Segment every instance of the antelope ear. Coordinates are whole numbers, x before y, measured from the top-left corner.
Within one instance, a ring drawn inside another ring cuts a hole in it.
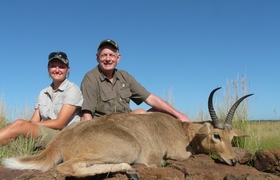
[[[237,129],[232,129],[231,132],[232,130],[232,135],[235,137],[248,137],[251,135],[249,135],[244,132]]]
[[[214,128],[213,127],[210,123],[204,123],[203,125],[196,133],[197,136],[204,136],[208,135],[211,131],[213,131]]]

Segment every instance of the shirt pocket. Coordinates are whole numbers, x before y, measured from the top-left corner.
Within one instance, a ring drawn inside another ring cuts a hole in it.
[[[125,101],[125,103],[129,104],[130,100],[130,98],[132,94],[129,88],[123,88],[125,89],[121,89],[120,92],[120,96],[122,101]]]
[[[115,107],[116,109],[115,104],[116,96],[113,92],[109,91],[103,91],[100,96],[101,100],[98,104],[97,109],[97,111],[101,112],[105,112],[103,113],[108,114],[114,112]]]
[[[39,113],[42,119],[45,120],[50,119],[49,115],[50,107],[47,102],[43,102],[41,100],[38,104],[38,107]]]

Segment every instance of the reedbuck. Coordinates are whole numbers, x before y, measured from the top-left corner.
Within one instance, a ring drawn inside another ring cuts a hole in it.
[[[241,101],[252,94],[247,95],[239,99],[231,108],[224,123],[219,120],[213,108],[212,100],[213,94],[220,88],[216,88],[211,92],[208,102],[208,107],[212,121],[192,123],[182,122],[167,114],[157,112],[148,114],[133,114],[123,113],[107,115],[94,120],[86,121],[70,125],[63,130],[50,142],[46,149],[36,155],[25,157],[4,159],[3,163],[7,168],[18,169],[34,169],[46,171],[55,166],[58,171],[69,176],[84,177],[104,173],[123,171],[137,179],[137,175],[130,165],[137,163],[152,167],[161,165],[162,161],[167,159],[182,160],[189,158],[193,153],[213,153],[220,157],[226,164],[234,166],[237,162],[236,155],[233,150],[231,143],[233,137],[248,136],[243,132],[232,128],[232,119],[235,111]]]

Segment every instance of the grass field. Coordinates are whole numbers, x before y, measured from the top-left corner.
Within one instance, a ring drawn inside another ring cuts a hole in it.
[[[259,149],[271,149],[280,148],[280,141],[279,139],[280,135],[280,131],[279,129],[280,125],[280,121],[270,121],[260,120],[262,121],[252,120],[238,121],[235,119],[233,123],[234,128],[242,130],[251,136],[250,137],[242,138],[242,142],[234,146],[242,147],[249,150],[253,153]],[[25,139],[24,137],[20,137],[5,146],[0,146],[0,159],[4,157],[15,156],[19,156],[27,154],[32,154],[36,153],[33,149],[37,141],[33,139]],[[1,128],[5,126],[7,122],[4,116],[0,114],[0,126]],[[199,116],[198,119],[202,119]],[[239,110],[236,112],[239,113]]]
[[[251,151],[252,152],[254,152],[259,149],[273,149],[280,148],[280,139],[279,141],[280,133],[279,129],[280,125],[280,120],[274,121],[267,121],[261,120],[263,121],[250,121],[248,127],[246,131],[250,136],[251,137],[246,138],[246,141],[245,148]]]
[[[233,128],[241,130],[247,133],[251,137],[238,138],[234,139],[232,144],[237,147],[241,147],[251,151],[253,153],[260,149],[271,149],[280,148],[280,139],[279,141],[280,133],[279,129],[280,125],[280,120],[273,121],[265,120],[249,120],[248,117],[250,106],[250,97],[243,100],[237,109],[233,118]],[[225,91],[223,97],[219,98],[213,99],[214,106],[218,115],[222,121],[226,118],[227,113],[233,104],[240,98],[245,95],[249,94],[249,88],[246,82],[245,76],[241,76],[241,78],[230,81],[227,82]],[[196,121],[209,119],[209,113],[200,111],[195,119]]]

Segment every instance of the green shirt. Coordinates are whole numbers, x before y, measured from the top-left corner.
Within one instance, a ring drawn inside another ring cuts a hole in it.
[[[81,84],[81,88],[83,95],[84,99],[82,107],[82,110],[89,110],[92,114],[93,117],[99,117],[103,115],[112,113],[117,112],[130,112],[130,100],[131,100],[138,105],[147,99],[150,94],[143,86],[134,79],[134,77],[129,74],[125,71],[115,69],[113,77],[113,83],[101,72],[97,66],[86,74],[83,79]]]

